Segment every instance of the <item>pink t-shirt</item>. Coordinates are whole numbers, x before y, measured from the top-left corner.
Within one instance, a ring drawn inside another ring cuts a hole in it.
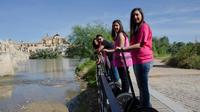
[[[123,64],[124,60],[123,60],[121,52],[114,52],[113,61],[114,66],[119,67],[123,67]],[[132,66],[132,57],[130,52],[124,52],[125,59],[127,66],[127,67]],[[115,48],[120,46],[120,41],[119,36],[118,36],[115,41],[114,46],[115,44]],[[128,47],[129,45],[129,41],[127,36],[123,36],[125,37],[125,42],[124,47]]]
[[[141,48],[131,50],[132,60],[133,60],[133,64],[140,64],[152,61],[153,59],[152,43],[152,32],[148,24],[144,22],[143,22],[141,26],[138,30],[139,30],[137,34],[133,37],[132,37],[130,41],[130,45],[137,44],[135,43],[139,43],[141,44]]]

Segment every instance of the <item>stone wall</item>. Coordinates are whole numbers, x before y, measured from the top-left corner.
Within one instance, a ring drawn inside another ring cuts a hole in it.
[[[17,49],[13,46],[16,45],[12,42],[8,41],[0,41],[0,76],[9,75],[14,75],[14,68],[15,68],[22,62],[26,61],[28,58],[28,54],[26,54],[23,52],[16,50]]]

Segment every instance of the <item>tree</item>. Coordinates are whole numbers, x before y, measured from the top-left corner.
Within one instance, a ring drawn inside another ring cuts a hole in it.
[[[181,47],[185,45],[185,43],[181,42],[174,42],[172,43],[174,44],[170,45],[169,52],[170,52],[172,56],[176,54],[181,48]]]
[[[154,55],[157,56],[163,56],[169,54],[169,50],[170,46],[168,37],[164,36],[160,38],[158,38],[154,37],[153,40],[153,45]]]
[[[196,43],[191,43],[191,42],[184,44],[186,43],[179,42],[177,43],[173,43],[173,45],[172,45],[174,50],[170,50],[174,52],[172,52],[172,58],[171,56],[167,64],[172,66],[184,68],[193,68],[200,69],[200,56],[199,49],[200,47],[198,42]]]
[[[94,50],[92,46],[92,42],[93,38],[95,38],[96,35],[99,34],[103,35],[105,39],[110,40],[111,40],[110,30],[104,25],[100,24],[92,24],[94,25],[89,24],[85,26],[82,26],[78,25],[73,27],[73,31],[71,35],[69,36],[70,38],[69,40],[72,42],[71,47],[68,48],[66,52],[67,56],[73,57],[76,56],[80,56],[81,58],[86,57],[94,57]]]

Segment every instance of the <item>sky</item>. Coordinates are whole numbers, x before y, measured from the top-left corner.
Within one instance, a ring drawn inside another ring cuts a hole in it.
[[[167,36],[170,42],[191,42],[200,41],[200,0],[0,0],[0,40],[5,40],[10,39],[15,41],[34,42],[38,42],[46,35],[52,36],[57,33],[66,38],[72,33],[72,27],[79,25],[84,26],[88,24],[99,23],[103,24],[107,26],[111,29],[112,22],[116,19],[121,19],[125,31],[129,31],[129,27],[130,13],[133,8],[139,7],[143,9],[145,20],[150,26],[153,32],[153,37],[158,37]]]

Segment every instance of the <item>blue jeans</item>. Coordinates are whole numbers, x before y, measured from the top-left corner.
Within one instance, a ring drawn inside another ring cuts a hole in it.
[[[139,90],[140,98],[140,102],[141,106],[150,107],[151,107],[150,98],[149,90],[148,85],[148,76],[150,69],[152,65],[152,62],[146,62],[148,63],[139,64],[135,64],[133,65],[133,69],[135,74],[137,83]]]
[[[113,67],[114,74],[115,80],[115,81],[119,81],[119,74],[117,68],[118,67]]]

